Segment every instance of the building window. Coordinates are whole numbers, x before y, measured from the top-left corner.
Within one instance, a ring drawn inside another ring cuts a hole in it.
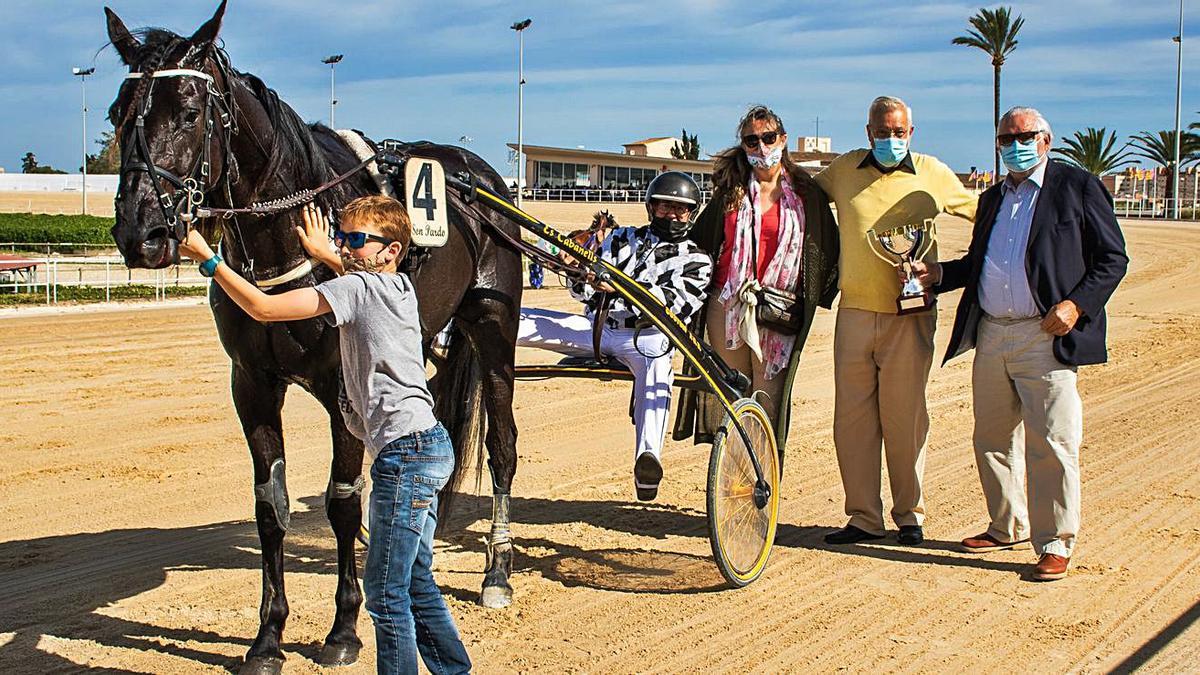
[[[656,169],[648,168],[601,166],[600,170],[601,186],[607,189],[644,189],[658,173]]]
[[[702,190],[707,190],[712,189],[712,173],[689,172],[689,176],[696,181],[699,186]]]
[[[562,188],[585,187],[590,186],[589,167],[585,164],[536,161],[536,174],[537,178],[535,188]]]

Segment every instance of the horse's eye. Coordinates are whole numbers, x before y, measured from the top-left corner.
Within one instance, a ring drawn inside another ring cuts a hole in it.
[[[198,110],[186,110],[184,114],[183,121],[184,125],[188,127],[194,127],[198,120],[200,114]]]

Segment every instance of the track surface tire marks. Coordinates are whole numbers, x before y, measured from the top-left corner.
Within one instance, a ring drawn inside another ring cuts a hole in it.
[[[1029,582],[1030,549],[974,557],[957,552],[954,542],[983,528],[985,515],[970,444],[970,358],[933,370],[929,392],[932,423],[927,469],[927,545],[915,549],[883,544],[826,548],[820,535],[844,522],[832,434],[832,313],[819,312],[798,379],[776,547],[763,578],[745,590],[725,591],[710,557],[703,508],[707,447],[668,442],[660,499],[647,506],[633,501],[627,384],[564,380],[520,383],[516,403],[522,439],[512,512],[519,550],[513,608],[495,612],[474,606],[484,557],[488,495],[466,494],[438,536],[438,577],[480,672],[648,672],[874,670],[900,672],[946,671],[974,661],[1034,664],[1045,670],[1091,672],[1140,667],[1154,673],[1194,669],[1200,648],[1200,454],[1190,420],[1198,402],[1200,327],[1200,227],[1168,224],[1126,224],[1132,263],[1129,277],[1109,306],[1111,363],[1081,372],[1085,417],[1083,531],[1070,578],[1047,585]],[[1,326],[0,475],[0,672],[64,672],[86,667],[109,672],[222,672],[236,666],[256,630],[260,578],[247,452],[228,396],[228,365],[205,307],[189,305],[169,309],[5,314]],[[329,463],[328,423],[318,404],[296,389],[284,409],[294,518],[286,546],[291,613],[286,633],[287,672],[320,672],[314,661],[333,614],[334,545],[320,505]],[[943,257],[965,248],[965,226],[951,219],[941,224]],[[528,293],[529,304],[562,309],[576,308],[561,288]],[[364,612],[359,629],[367,647],[353,672],[373,670],[373,631]],[[940,301],[938,354],[945,350],[956,294]],[[520,363],[554,360],[534,351],[520,351]]]

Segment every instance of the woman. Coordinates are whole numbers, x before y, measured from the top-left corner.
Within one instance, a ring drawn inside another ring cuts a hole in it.
[[[717,261],[703,322],[708,341],[726,363],[749,376],[758,399],[772,420],[781,453],[785,445],[790,415],[790,395],[799,357],[818,304],[829,309],[837,293],[838,233],[825,193],[788,155],[786,131],[778,115],[765,106],[753,106],[736,127],[739,144],[716,155],[713,179],[715,192],[692,229],[691,237]],[[710,395],[685,390],[682,395],[673,435],[677,441],[694,435],[696,443],[710,442],[725,413]],[[764,286],[796,294],[799,304],[799,323],[794,334],[774,330],[756,319],[755,291]]]

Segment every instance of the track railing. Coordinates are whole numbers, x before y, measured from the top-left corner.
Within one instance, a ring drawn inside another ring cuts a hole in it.
[[[0,293],[13,293],[42,294],[47,305],[59,302],[60,290],[74,288],[97,289],[95,300],[100,301],[98,290],[104,289],[103,301],[111,302],[115,291],[126,287],[152,287],[152,300],[161,301],[168,297],[170,288],[207,287],[210,280],[199,275],[192,265],[176,265],[156,270],[135,270],[127,268],[119,257],[64,258],[50,257],[31,258],[22,261],[30,264],[25,267],[0,271]]]

